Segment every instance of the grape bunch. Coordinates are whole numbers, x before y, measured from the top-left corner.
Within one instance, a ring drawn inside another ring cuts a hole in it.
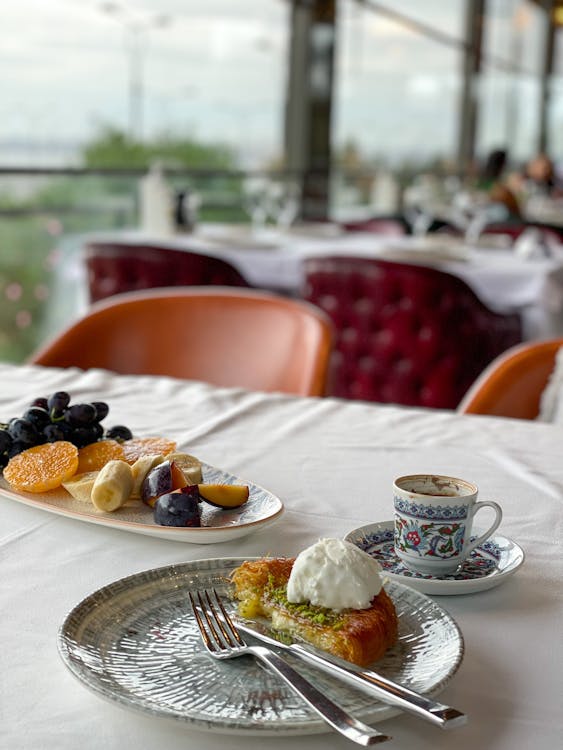
[[[47,397],[40,397],[33,400],[29,407],[21,417],[11,418],[7,424],[0,424],[0,468],[5,467],[10,458],[28,448],[49,442],[63,440],[72,442],[78,449],[103,438],[123,441],[133,438],[128,426],[118,425],[105,430],[101,423],[110,412],[107,403],[99,401],[71,404],[71,396],[66,391],[58,391]]]

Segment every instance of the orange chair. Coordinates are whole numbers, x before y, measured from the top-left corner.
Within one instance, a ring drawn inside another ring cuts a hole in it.
[[[307,303],[253,290],[224,287],[177,287],[124,293],[94,304],[85,316],[73,324],[29,359],[31,363],[54,367],[105,368],[119,373],[162,375],[205,381],[218,386],[242,387],[257,390],[316,396],[324,395],[332,332],[331,324],[322,311]]]
[[[563,345],[563,338],[526,343],[512,347],[493,361],[477,379],[459,404],[458,411],[468,414],[478,414],[529,419],[534,419],[538,416],[541,396],[553,369],[557,352]]]

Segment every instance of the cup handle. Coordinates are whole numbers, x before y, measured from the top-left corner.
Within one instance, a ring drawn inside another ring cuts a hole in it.
[[[494,521],[490,528],[466,547],[465,554],[467,555],[474,549],[482,543],[493,534],[500,524],[503,515],[501,507],[495,501],[484,501],[480,502],[476,502],[474,506],[473,519],[477,512],[484,507],[491,507],[495,512],[496,516]]]

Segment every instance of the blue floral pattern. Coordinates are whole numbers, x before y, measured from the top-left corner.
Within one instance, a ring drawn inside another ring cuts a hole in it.
[[[399,551],[408,555],[415,553],[421,558],[430,558],[434,560],[447,561],[461,556],[465,539],[465,524],[455,523],[435,522],[422,523],[418,520],[411,520],[407,518],[397,517],[395,521],[395,545]]]
[[[396,511],[414,518],[445,521],[460,520],[466,519],[468,515],[468,504],[455,505],[431,506],[424,503],[417,503],[398,496],[394,496],[394,506]]]
[[[377,560],[386,572],[406,577],[431,580],[437,577],[411,570],[404,565],[396,555],[394,545],[394,532],[392,527],[379,532],[365,534],[362,538],[355,541],[356,545]],[[472,551],[457,571],[448,575],[440,576],[440,580],[468,580],[485,577],[491,573],[498,565],[501,555],[500,547],[492,540],[488,540]]]

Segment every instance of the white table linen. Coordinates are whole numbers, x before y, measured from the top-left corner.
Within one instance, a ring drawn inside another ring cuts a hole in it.
[[[518,312],[522,315],[525,339],[532,339],[563,335],[563,246],[554,249],[554,257],[527,259],[519,257],[510,249],[494,247],[468,247],[445,235],[435,235],[427,238],[391,237],[367,233],[341,233],[331,226],[320,226],[315,234],[312,229],[282,233],[274,229],[265,231],[260,240],[254,240],[248,231],[228,225],[202,225],[196,233],[165,238],[134,231],[93,234],[66,240],[65,253],[71,261],[64,264],[69,274],[80,278],[80,249],[90,241],[119,242],[169,247],[203,253],[222,258],[235,266],[252,285],[298,295],[303,283],[303,258],[324,255],[355,255],[431,265],[464,279],[490,309],[502,313]],[[87,296],[83,290],[82,301]]]
[[[143,570],[179,562],[214,557],[295,554],[321,537],[340,537],[365,523],[392,518],[391,485],[394,476],[419,471],[457,475],[478,483],[482,498],[496,499],[505,508],[500,532],[522,545],[528,558],[520,570],[499,587],[473,595],[436,597],[458,622],[466,641],[463,665],[442,694],[443,700],[469,714],[468,726],[448,733],[404,715],[378,725],[395,738],[390,747],[435,750],[456,746],[457,750],[532,748],[546,750],[559,746],[563,735],[563,637],[562,535],[563,519],[563,428],[552,425],[323,399],[305,399],[210,387],[203,384],[160,377],[118,376],[99,370],[84,372],[0,364],[0,421],[21,414],[32,398],[65,388],[75,400],[106,399],[111,407],[106,424],[127,423],[137,435],[165,434],[177,440],[180,447],[211,463],[268,488],[282,499],[287,509],[278,524],[228,544],[194,545],[143,536],[62,517],[0,497],[0,644],[0,748],[8,750],[109,750],[165,748],[169,750],[255,750],[299,747],[305,750],[337,749],[354,746],[333,733],[300,737],[222,736],[124,710],[89,692],[70,675],[57,653],[57,632],[68,612],[84,597],[112,581]]]

